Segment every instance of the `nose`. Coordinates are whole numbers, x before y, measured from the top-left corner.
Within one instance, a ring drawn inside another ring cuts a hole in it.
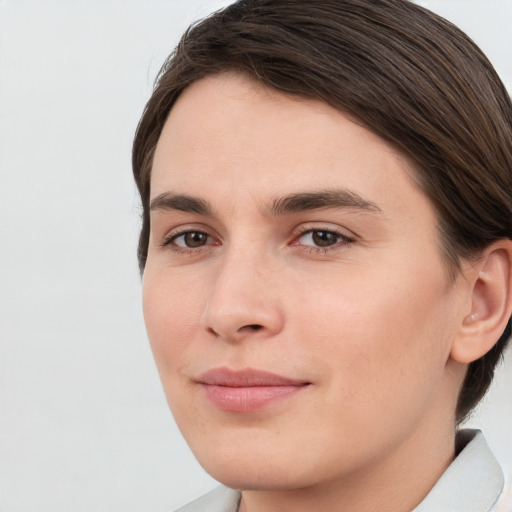
[[[283,328],[284,318],[279,299],[279,286],[277,269],[273,267],[269,257],[262,256],[258,257],[254,254],[241,253],[229,255],[220,263],[211,284],[211,291],[206,302],[201,319],[201,326],[211,334],[218,338],[231,342],[237,342],[247,338],[255,338],[262,339],[269,338],[280,332]]]

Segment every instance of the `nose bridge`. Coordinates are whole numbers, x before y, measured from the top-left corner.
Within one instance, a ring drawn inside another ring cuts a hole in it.
[[[274,280],[276,276],[276,263],[264,249],[258,249],[251,243],[234,244],[226,248],[223,258],[218,263],[217,271],[214,277],[209,296],[201,319],[204,328],[225,339],[236,340],[250,333],[258,333],[259,337],[278,332],[282,326],[282,314],[280,308],[277,291]]]

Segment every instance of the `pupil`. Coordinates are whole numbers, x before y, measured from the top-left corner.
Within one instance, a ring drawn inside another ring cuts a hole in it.
[[[317,246],[321,246],[323,247],[333,245],[337,242],[337,237],[335,234],[325,231],[315,231],[312,235],[312,239]]]
[[[205,233],[197,232],[192,232],[185,234],[185,242],[186,246],[191,247],[199,247],[205,245],[205,244],[207,240],[207,236]]]

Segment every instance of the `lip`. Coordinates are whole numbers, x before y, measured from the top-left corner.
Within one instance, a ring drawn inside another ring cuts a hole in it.
[[[311,383],[307,381],[294,379],[268,372],[254,369],[234,370],[226,368],[214,368],[200,375],[197,379],[198,384],[202,387],[207,398],[214,406],[223,411],[237,413],[246,413],[258,411],[276,402],[289,398],[308,387]]]

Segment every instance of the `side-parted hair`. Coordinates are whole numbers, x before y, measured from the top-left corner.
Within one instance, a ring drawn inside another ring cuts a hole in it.
[[[414,178],[436,208],[441,246],[452,278],[458,273],[462,260],[475,258],[494,241],[512,238],[512,102],[505,88],[489,61],[471,39],[448,21],[407,0],[240,0],[190,27],[162,67],[136,132],[133,148],[133,171],[142,202],[142,226],[138,250],[139,267],[143,271],[147,256],[150,224],[149,215],[150,181],[154,151],[169,112],[184,89],[197,80],[224,72],[244,73],[281,92],[321,100],[341,111],[396,147],[415,161]],[[469,366],[459,397],[456,414],[457,422],[462,421],[485,394],[492,380],[495,368],[511,336],[510,320],[504,333],[489,352]]]

